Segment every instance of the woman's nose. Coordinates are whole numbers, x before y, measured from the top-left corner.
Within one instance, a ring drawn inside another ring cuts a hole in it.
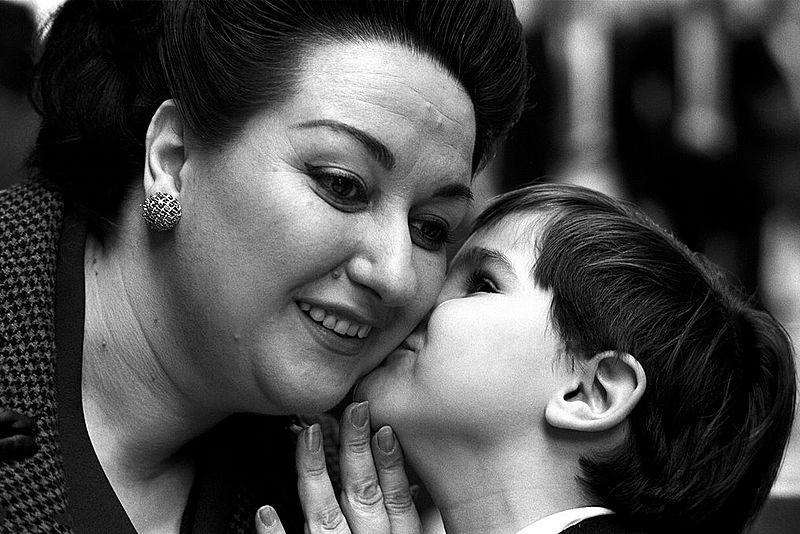
[[[386,225],[371,232],[361,240],[358,252],[347,262],[346,271],[352,281],[368,288],[377,294],[383,304],[395,307],[407,305],[418,294],[419,275],[414,260],[414,248],[409,231],[407,220],[403,219],[402,224],[397,223]]]

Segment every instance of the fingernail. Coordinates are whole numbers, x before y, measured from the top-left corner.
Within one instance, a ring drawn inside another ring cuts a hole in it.
[[[321,442],[321,432],[319,424],[314,424],[307,428],[305,432],[305,441],[306,447],[308,451],[314,453],[319,451]]]
[[[366,424],[368,416],[368,402],[364,401],[354,406],[351,412],[351,422],[355,428],[362,428]]]
[[[394,448],[395,440],[394,435],[392,429],[388,426],[383,426],[377,433],[377,443],[379,448],[385,453],[391,453]]]
[[[265,526],[270,527],[274,524],[277,519],[277,515],[274,509],[270,505],[265,505],[258,510],[257,515],[261,523]]]
[[[290,431],[292,431],[297,437],[301,433],[303,429],[307,428],[311,425],[304,418],[304,416],[300,415],[295,415],[289,427]]]

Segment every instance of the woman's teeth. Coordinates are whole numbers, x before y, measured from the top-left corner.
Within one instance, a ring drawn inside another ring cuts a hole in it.
[[[298,302],[299,308],[310,316],[312,320],[326,328],[340,335],[348,337],[356,337],[363,339],[367,337],[372,329],[370,325],[363,325],[344,319],[338,318],[333,314],[321,308],[302,302]]]

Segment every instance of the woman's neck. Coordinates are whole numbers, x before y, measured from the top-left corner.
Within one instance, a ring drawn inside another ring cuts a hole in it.
[[[144,294],[141,262],[132,261],[136,255],[135,247],[115,247],[112,242],[105,248],[90,236],[86,242],[85,263],[86,306],[82,378],[82,401],[86,425],[93,448],[111,485],[138,531],[173,531],[178,524],[193,479],[194,461],[189,445],[197,437],[223,419],[225,414],[210,413],[187,392],[187,384],[179,382],[175,371],[158,354],[170,354],[173,362],[180,361],[176,347],[163,347],[153,319],[147,329],[137,309],[149,309],[153,317],[158,317],[157,303]]]
[[[512,534],[541,518],[566,509],[591,505],[583,494],[575,476],[577,459],[565,454],[554,454],[545,447],[539,450],[531,441],[520,440],[521,447],[508,443],[501,447],[478,447],[471,443],[438,443],[406,453],[413,468],[417,472],[440,512],[448,534],[486,533]]]

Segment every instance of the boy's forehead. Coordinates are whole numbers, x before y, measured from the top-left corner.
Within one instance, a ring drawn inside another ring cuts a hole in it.
[[[464,244],[456,257],[463,254],[470,249],[478,247],[496,251],[516,260],[515,263],[522,261],[532,267],[536,256],[536,249],[537,229],[539,217],[532,214],[514,214],[506,216],[501,220],[489,226],[480,229],[469,237]]]
[[[487,244],[493,244],[495,248],[502,248],[508,250],[523,248],[533,254],[535,250],[539,224],[541,217],[534,214],[512,214],[506,216],[501,220],[476,232],[468,239],[466,244],[473,243],[480,243],[483,247]]]

